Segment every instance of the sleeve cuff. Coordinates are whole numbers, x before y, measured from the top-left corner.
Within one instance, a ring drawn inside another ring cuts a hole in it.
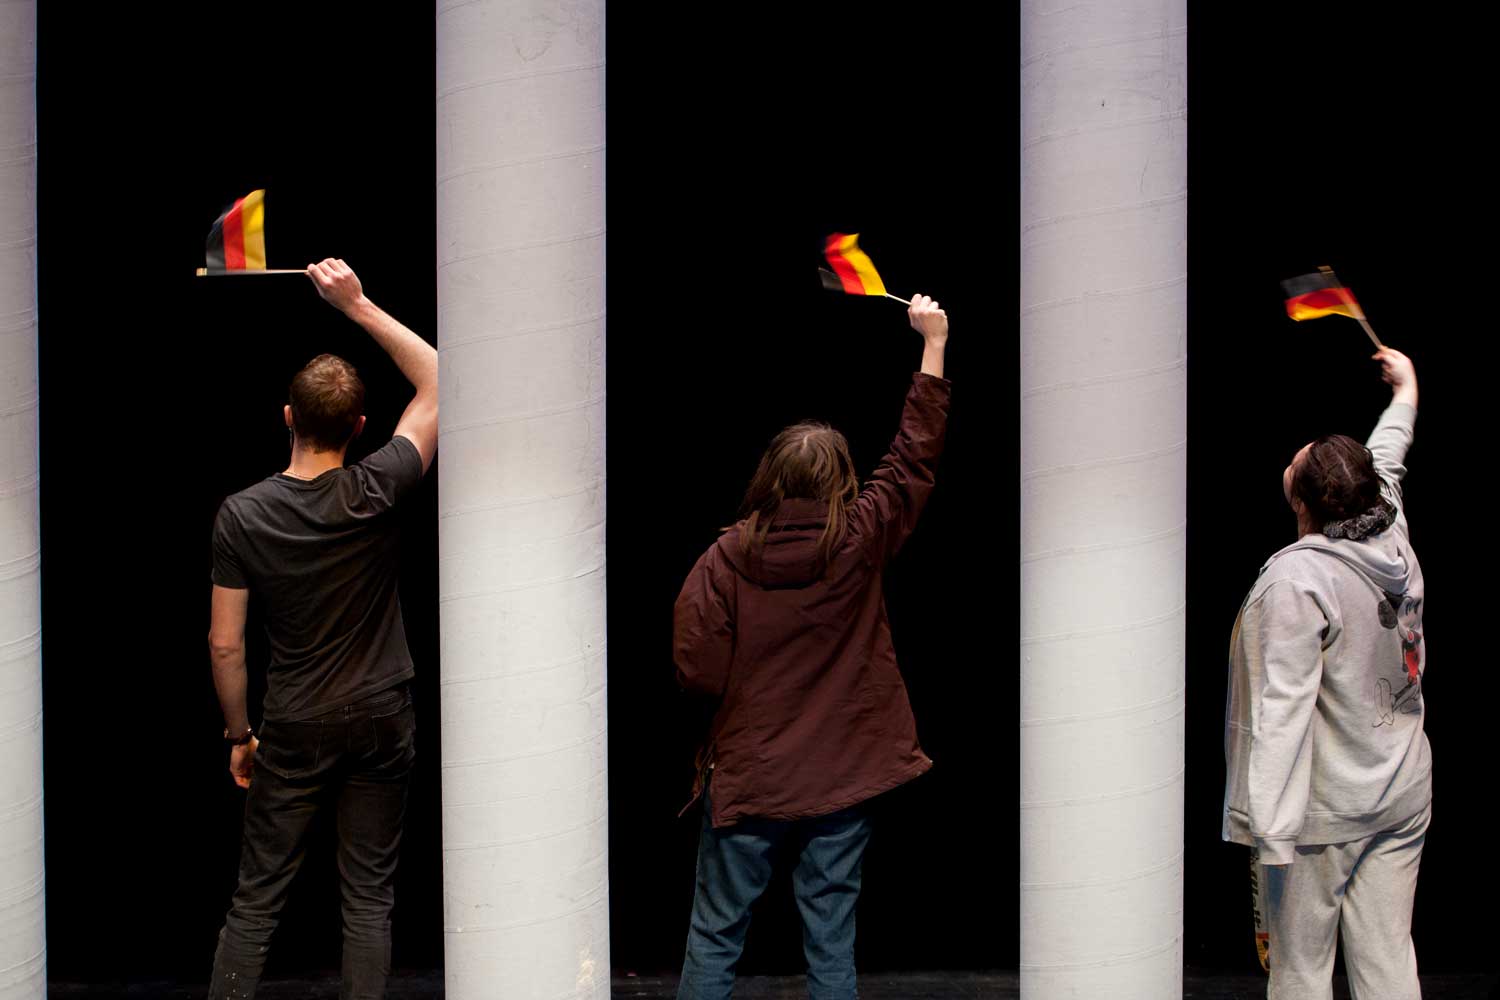
[[[1295,859],[1295,840],[1280,838],[1269,840],[1256,837],[1255,844],[1259,854],[1259,862],[1264,865],[1288,865],[1293,863]]]
[[[945,395],[951,395],[951,381],[944,377],[936,376],[916,370],[913,374],[913,385],[920,391],[936,392]]]

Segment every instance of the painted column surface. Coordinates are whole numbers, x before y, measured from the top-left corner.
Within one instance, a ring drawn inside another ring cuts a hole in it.
[[[1021,12],[1021,775],[1021,988],[1027,1000],[1081,997],[1152,1000],[1182,996],[1186,371],[1186,0],[1023,0]]]
[[[46,953],[44,901],[41,653],[36,268],[35,3],[31,0],[0,0],[0,1000],[46,997]]]
[[[437,270],[441,408],[439,510],[446,987],[449,999],[609,997],[605,615],[605,389],[604,68],[603,0],[440,0],[437,11]]]

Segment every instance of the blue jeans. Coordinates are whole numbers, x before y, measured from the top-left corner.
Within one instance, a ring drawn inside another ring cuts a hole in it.
[[[313,720],[266,724],[262,729],[246,805],[238,886],[218,942],[208,1000],[252,1000],[291,884],[305,854],[306,835],[316,814],[326,808],[336,809],[343,924],[342,1000],[382,1000],[390,965],[390,914],[394,901],[394,880],[414,754],[414,718],[409,686],[405,684]]]
[[[707,787],[703,796],[704,816],[697,863],[697,883],[678,1000],[719,1000],[730,997],[751,917],[751,907],[767,887],[776,854],[783,850],[794,851],[799,859],[793,874],[793,888],[803,923],[804,952],[808,965],[808,996],[814,1000],[852,1000],[857,997],[854,960],[855,908],[861,882],[861,863],[870,835],[870,820],[862,804],[817,818],[785,821],[750,818],[717,830],[711,824]]]

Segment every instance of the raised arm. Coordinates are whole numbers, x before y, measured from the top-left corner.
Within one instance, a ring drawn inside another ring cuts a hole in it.
[[[419,336],[366,298],[359,279],[342,259],[329,258],[319,263],[309,265],[307,271],[321,296],[362,327],[391,358],[416,391],[393,432],[411,441],[421,456],[423,473],[427,470],[436,452],[438,428],[438,364],[436,350]]]
[[[1372,357],[1381,363],[1383,380],[1392,386],[1393,394],[1392,403],[1403,403],[1416,409],[1418,400],[1418,387],[1413,364],[1406,355],[1389,347],[1384,347]]]
[[[1372,357],[1381,364],[1383,380],[1392,386],[1392,402],[1382,415],[1366,443],[1371,452],[1377,472],[1380,476],[1389,500],[1401,507],[1401,483],[1406,471],[1404,460],[1413,437],[1418,395],[1417,381],[1412,361],[1400,352],[1386,346]]]
[[[869,540],[869,551],[881,560],[895,553],[912,530],[933,488],[936,465],[944,444],[951,386],[944,378],[944,359],[948,330],[948,318],[937,302],[924,295],[914,295],[908,314],[912,327],[923,337],[924,347],[921,367],[907,396],[898,432],[887,452],[849,511],[851,533]]]
[[[913,328],[922,336],[925,344],[920,371],[938,378],[944,377],[944,360],[946,344],[948,337],[948,320],[945,312],[941,309],[936,301],[927,296],[914,295],[908,311],[909,320]]]

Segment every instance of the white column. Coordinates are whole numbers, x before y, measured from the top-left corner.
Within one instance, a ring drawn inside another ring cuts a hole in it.
[[[46,951],[44,901],[40,566],[38,498],[38,416],[36,258],[35,0],[0,0],[0,1000],[46,997]]]
[[[604,998],[609,996],[605,622],[605,305],[603,0],[439,0],[437,14],[437,247],[441,412],[439,504],[446,987],[449,1000]]]
[[[1025,1000],[1083,997],[1154,1000],[1181,996],[1183,838],[1186,365],[1186,0],[1023,0],[1021,12],[1021,830],[1021,988]]]

